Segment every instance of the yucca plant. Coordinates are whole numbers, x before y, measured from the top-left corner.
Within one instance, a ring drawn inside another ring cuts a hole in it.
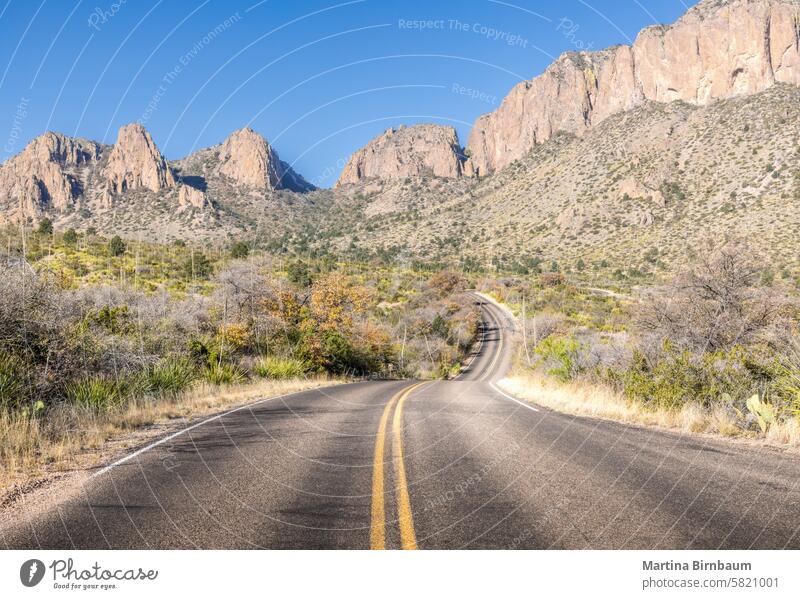
[[[66,388],[66,395],[69,402],[84,408],[98,411],[116,406],[122,403],[124,396],[120,382],[111,378],[96,376],[69,383]]]
[[[168,357],[161,360],[147,369],[145,375],[147,390],[151,393],[177,393],[188,388],[197,377],[197,368],[187,357]]]
[[[9,408],[14,407],[19,404],[24,392],[25,388],[22,378],[21,378],[19,361],[12,356],[0,352],[0,408]]]
[[[309,371],[310,365],[305,361],[294,358],[284,357],[268,356],[263,358],[255,365],[254,370],[257,375],[263,378],[272,379],[286,379],[302,377]]]
[[[231,384],[242,384],[247,378],[246,374],[241,368],[234,364],[226,363],[216,363],[208,366],[205,370],[204,374],[205,378],[208,382],[216,385]]]

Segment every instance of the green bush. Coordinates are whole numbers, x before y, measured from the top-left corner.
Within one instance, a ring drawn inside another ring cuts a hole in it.
[[[575,338],[567,337],[550,336],[538,345],[535,352],[550,367],[547,372],[562,382],[568,382],[574,379],[580,372],[578,364],[578,359],[581,346]]]
[[[39,223],[37,230],[39,234],[44,235],[53,235],[53,225],[51,220],[47,218],[43,218]]]
[[[301,377],[310,370],[310,366],[307,362],[293,358],[285,358],[269,356],[260,360],[256,365],[254,370],[257,375],[264,378],[273,379],[288,379]]]
[[[230,249],[231,257],[235,259],[241,259],[246,258],[249,254],[250,249],[247,243],[240,241],[232,244]]]
[[[313,280],[309,267],[305,262],[297,260],[290,262],[287,266],[287,275],[290,281],[304,288],[310,286]]]
[[[719,402],[726,397],[744,407],[745,399],[756,392],[768,375],[740,346],[728,351],[712,352],[697,356],[688,351],[677,351],[667,343],[664,354],[653,364],[640,352],[635,352],[630,366],[619,378],[628,399],[664,409],[680,409],[687,403],[698,403],[707,407]]]
[[[126,245],[123,241],[119,235],[115,235],[109,242],[109,253],[113,256],[119,256],[123,255],[126,251]]]
[[[231,384],[240,384],[246,381],[246,373],[236,365],[228,363],[212,364],[207,367],[204,372],[204,377],[208,382],[216,385]]]
[[[188,279],[208,279],[213,272],[213,265],[210,259],[203,253],[192,250],[190,255],[186,260],[183,266],[184,276]]]
[[[71,228],[64,233],[63,238],[64,243],[69,246],[75,246],[78,240],[78,236],[76,230]]]

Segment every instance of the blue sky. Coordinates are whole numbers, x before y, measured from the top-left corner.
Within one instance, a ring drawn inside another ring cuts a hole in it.
[[[223,140],[232,131],[247,124],[267,137],[283,158],[308,179],[321,186],[331,185],[350,153],[390,126],[432,121],[455,126],[464,145],[475,117],[494,109],[515,83],[539,74],[558,55],[570,49],[596,49],[632,41],[641,27],[675,21],[695,0],[563,0],[555,3],[532,0],[401,1],[363,0],[244,0],[182,2],[174,0],[0,0],[0,161],[19,152],[30,139],[49,129],[113,144],[119,126],[136,120],[144,123],[167,158],[174,159]]]

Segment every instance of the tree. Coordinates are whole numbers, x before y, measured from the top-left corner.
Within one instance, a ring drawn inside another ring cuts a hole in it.
[[[42,235],[53,235],[53,225],[51,220],[47,218],[43,218],[39,223],[37,232]]]
[[[232,244],[230,251],[231,256],[235,259],[241,259],[246,258],[249,254],[249,247],[247,243],[239,241]]]
[[[192,250],[190,255],[187,259],[183,266],[184,274],[187,279],[193,279],[197,278],[202,279],[206,279],[213,273],[213,264],[205,254]]]
[[[119,235],[115,235],[109,242],[109,251],[112,256],[120,256],[124,254],[126,250],[126,245],[120,237]]]
[[[299,260],[290,262],[287,267],[287,274],[290,281],[304,287],[310,286],[312,282],[312,277],[308,265],[304,262]]]
[[[63,238],[64,243],[70,246],[74,246],[78,241],[78,237],[77,233],[74,229],[70,228],[64,233]]]
[[[727,350],[737,345],[747,345],[755,343],[783,344],[791,328],[790,303],[781,293],[765,285],[761,278],[765,259],[742,242],[731,242],[719,247],[709,246],[699,259],[662,288],[651,290],[634,311],[639,330],[655,335],[656,339],[673,341],[679,348],[699,352]]]

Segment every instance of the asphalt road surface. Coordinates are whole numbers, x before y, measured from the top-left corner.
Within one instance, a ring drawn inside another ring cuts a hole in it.
[[[482,302],[484,329],[473,359],[460,377],[450,381],[370,381],[299,393],[258,403],[195,427],[115,465],[99,470],[78,495],[44,514],[23,519],[2,533],[0,540],[7,548],[283,548],[430,549],[663,548],[800,548],[800,458],[779,451],[565,415],[520,402],[501,393],[493,383],[507,370],[512,350],[512,322],[499,307]]]

